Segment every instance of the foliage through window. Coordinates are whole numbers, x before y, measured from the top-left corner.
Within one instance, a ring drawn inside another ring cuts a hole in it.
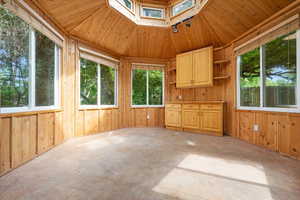
[[[240,56],[239,57],[239,68],[240,74],[239,78],[240,102],[240,106],[254,107],[283,108],[296,108],[299,103],[297,100],[298,91],[296,86],[300,84],[297,81],[297,31],[276,38],[276,39]]]
[[[172,15],[175,16],[194,6],[194,0],[183,0],[183,1],[177,4],[172,7]]]
[[[164,9],[156,8],[142,7],[142,15],[145,17],[155,18],[162,19],[164,18]]]
[[[59,62],[57,59],[59,58],[59,48],[52,41],[42,34],[31,27],[25,22],[5,8],[0,6],[0,91],[0,106],[1,112],[9,112],[18,108],[22,108],[22,110],[32,110],[38,107],[42,107],[57,106],[56,98],[58,97],[55,88],[58,72],[57,74]]]
[[[94,106],[111,106],[116,105],[116,79],[117,81],[116,73],[116,69],[112,67],[101,64],[82,58],[80,60],[80,97],[81,105]]]
[[[158,106],[163,105],[163,86],[164,74],[162,70],[150,69],[149,70],[143,69],[133,69],[132,72],[132,105],[135,106]]]

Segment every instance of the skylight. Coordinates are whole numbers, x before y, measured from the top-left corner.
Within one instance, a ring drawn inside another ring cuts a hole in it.
[[[142,7],[142,16],[145,17],[155,18],[162,19],[164,18],[164,9],[160,8],[143,7]]]
[[[194,0],[185,0],[181,2],[177,4],[175,4],[172,8],[172,16],[175,16],[193,7],[194,5]]]
[[[138,25],[152,26],[163,27],[169,27],[180,23],[186,20],[191,18],[199,13],[200,11],[209,0],[181,0],[175,3],[165,4],[161,4],[153,3],[153,1],[149,0],[142,1],[138,0],[108,0],[109,6],[115,9],[123,15]]]

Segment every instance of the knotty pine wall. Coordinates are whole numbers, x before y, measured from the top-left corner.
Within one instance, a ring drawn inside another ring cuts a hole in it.
[[[249,143],[260,146],[267,149],[295,158],[300,159],[300,114],[295,113],[275,112],[256,111],[244,110],[238,110],[234,108],[232,113],[234,124],[234,132],[233,136]],[[277,13],[250,30],[234,41],[232,45],[234,48],[254,38],[258,35],[272,28],[300,12],[300,6],[298,1],[297,5],[291,8],[282,10]],[[236,80],[236,57],[232,55],[232,66],[234,83]],[[253,126],[258,124],[259,128],[258,132],[253,131]],[[233,96],[236,96],[236,86],[232,85],[234,89]]]

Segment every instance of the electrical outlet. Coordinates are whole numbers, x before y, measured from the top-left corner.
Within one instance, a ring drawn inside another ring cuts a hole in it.
[[[259,130],[259,125],[255,124],[254,126],[253,124],[253,131],[258,132]]]
[[[150,118],[150,115],[147,115],[147,120],[151,119]]]
[[[180,94],[178,97],[179,100],[182,100],[182,96]]]

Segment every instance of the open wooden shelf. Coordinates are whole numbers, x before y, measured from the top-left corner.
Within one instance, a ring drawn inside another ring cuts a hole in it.
[[[229,63],[231,61],[229,60],[218,60],[213,62],[215,63],[213,64],[218,64]]]
[[[168,69],[168,72],[175,71],[176,71],[176,68],[172,68]]]
[[[214,51],[219,51],[225,49],[225,47],[223,45],[222,47],[218,47],[214,48]]]
[[[225,76],[218,76],[214,77],[214,80],[223,80],[228,79],[232,76],[228,75],[223,75]]]

